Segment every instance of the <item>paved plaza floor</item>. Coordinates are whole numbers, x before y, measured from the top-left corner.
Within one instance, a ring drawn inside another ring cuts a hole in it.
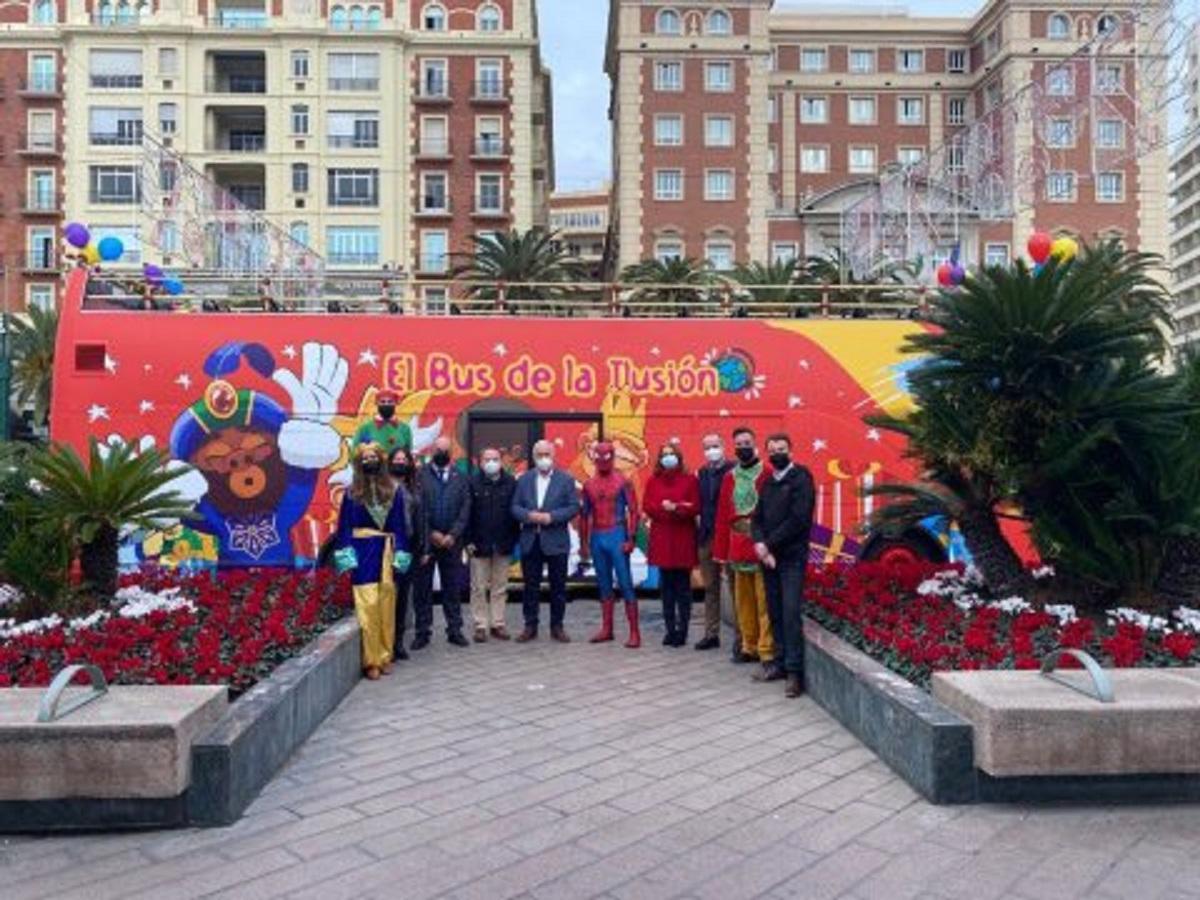
[[[650,617],[646,646],[638,652],[584,642],[595,623],[595,604],[575,604],[567,621],[575,642],[564,647],[543,639],[527,647],[494,642],[460,651],[439,640],[387,679],[359,685],[233,828],[46,838],[0,838],[0,899],[45,898],[294,898],[298,900],[460,898],[705,898],[871,898],[1200,898],[1200,806],[931,807],[811,700],[785,701],[781,684],[753,685],[748,667],[730,665],[727,653],[663,649],[661,623]]]

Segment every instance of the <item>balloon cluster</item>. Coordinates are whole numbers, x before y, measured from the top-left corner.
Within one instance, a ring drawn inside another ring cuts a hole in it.
[[[93,242],[91,233],[87,226],[78,222],[71,222],[64,227],[64,236],[67,243],[78,251],[81,258],[89,265],[95,265],[100,262],[116,262],[123,256],[125,247],[122,240],[118,237],[110,235]],[[142,272],[145,282],[153,289],[160,289],[173,296],[183,293],[184,285],[178,278],[169,275],[159,266],[147,263],[143,265]]]
[[[1048,260],[1052,258],[1061,263],[1065,263],[1073,259],[1078,253],[1078,245],[1074,239],[1065,236],[1055,239],[1048,233],[1041,230],[1032,234],[1027,243],[1028,254],[1035,264],[1034,270],[1035,274],[1040,272]]]
[[[967,271],[959,260],[960,248],[956,245],[949,260],[942,262],[936,269],[936,275],[938,283],[941,287],[948,288],[962,285],[967,277]]]

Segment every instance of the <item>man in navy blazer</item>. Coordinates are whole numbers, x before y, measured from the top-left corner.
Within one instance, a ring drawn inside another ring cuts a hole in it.
[[[554,465],[554,446],[550,441],[537,441],[533,449],[534,467],[523,474],[519,480],[512,500],[512,513],[520,524],[520,549],[522,573],[524,582],[523,611],[525,626],[517,641],[522,643],[537,639],[540,593],[543,571],[548,570],[551,605],[551,637],[562,643],[571,641],[563,626],[566,604],[566,585],[570,544],[569,524],[579,513],[580,505],[574,478]]]

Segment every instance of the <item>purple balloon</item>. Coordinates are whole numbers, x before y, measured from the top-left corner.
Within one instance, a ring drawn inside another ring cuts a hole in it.
[[[164,276],[164,272],[159,266],[152,264],[145,264],[143,267],[143,273],[146,279],[151,282],[158,282],[162,280]]]
[[[960,285],[965,281],[966,275],[966,269],[960,263],[956,263],[951,267],[950,277],[953,284]]]
[[[88,229],[84,224],[77,222],[73,222],[66,225],[64,229],[64,236],[67,242],[72,246],[78,249],[82,249],[87,246],[90,240],[90,233]]]

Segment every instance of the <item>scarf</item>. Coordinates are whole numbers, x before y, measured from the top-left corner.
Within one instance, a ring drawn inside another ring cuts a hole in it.
[[[733,469],[734,484],[732,497],[735,511],[739,516],[747,516],[753,513],[758,500],[757,481],[763,470],[763,464],[760,459],[754,465],[747,467],[739,465]]]

